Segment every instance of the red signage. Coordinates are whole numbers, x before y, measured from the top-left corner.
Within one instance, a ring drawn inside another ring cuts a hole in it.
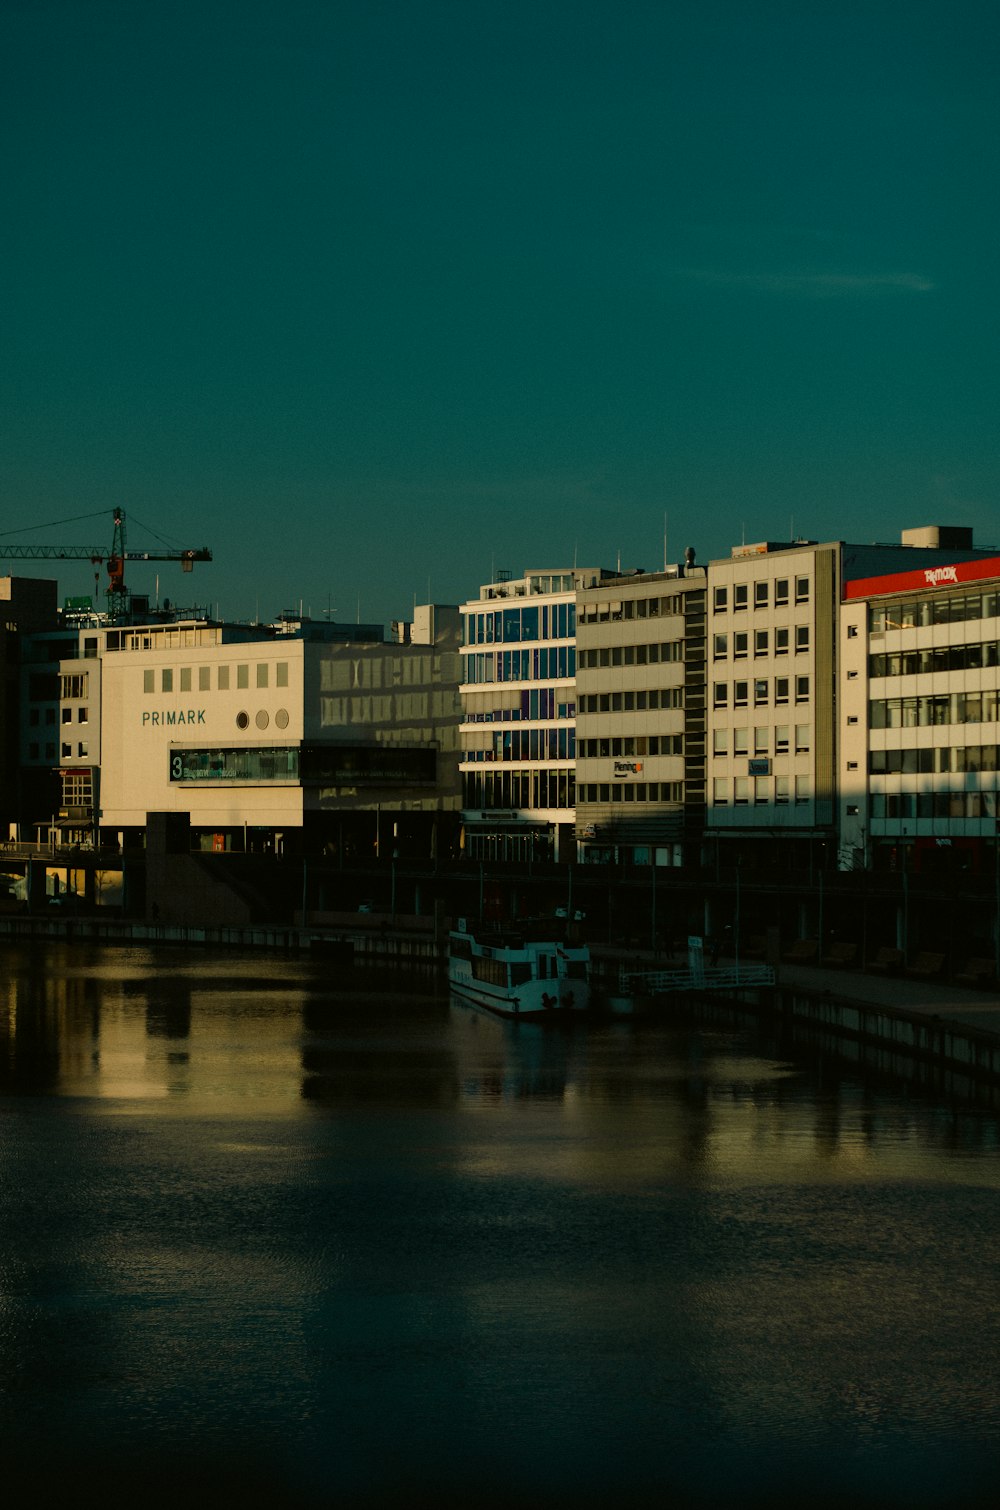
[[[843,593],[845,600],[961,585],[965,583],[1000,577],[1000,555],[986,558],[924,568],[919,570],[854,580],[844,583]]]

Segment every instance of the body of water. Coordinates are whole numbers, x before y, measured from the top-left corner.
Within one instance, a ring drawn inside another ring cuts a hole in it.
[[[567,1031],[503,1023],[456,1004],[425,978],[332,980],[321,965],[276,959],[68,946],[4,951],[0,1019],[0,1433],[5,1486],[39,1506],[96,1488],[100,1498],[217,1505],[248,1499],[295,1505],[743,1505],[992,1506],[1000,1446],[1000,1130],[993,1112],[948,1107],[846,1072],[780,1060],[750,1034],[687,1023],[587,1023]]]

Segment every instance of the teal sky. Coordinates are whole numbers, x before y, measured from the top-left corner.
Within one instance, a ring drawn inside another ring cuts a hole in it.
[[[992,3],[570,0],[283,0],[170,0],[0,0],[0,533],[124,506],[133,546],[208,544],[216,559],[189,578],[161,567],[160,593],[243,619],[297,605],[349,619],[403,617],[416,600],[460,601],[500,567],[662,565],[665,514],[670,560],[692,544],[705,561],[744,538],[896,539],[907,524],[971,523],[979,544],[999,543],[1000,7]],[[108,517],[7,540],[111,540]],[[91,568],[59,566],[63,591],[88,591]],[[54,575],[39,563],[0,562],[0,571]],[[153,591],[150,569],[136,569],[130,586]]]

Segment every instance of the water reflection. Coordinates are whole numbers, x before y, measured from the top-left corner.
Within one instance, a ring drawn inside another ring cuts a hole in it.
[[[277,1502],[377,1504],[418,1494],[448,1504],[824,1503],[961,1506],[987,1487],[997,1435],[997,1119],[784,1061],[736,1031],[617,1023],[558,1032],[500,1022],[451,1003],[423,981],[337,984],[310,962],[67,949],[7,952],[0,1039],[0,1405],[12,1478],[56,1491],[89,1475],[119,1497],[150,1480],[191,1503],[226,1502],[259,1483]]]

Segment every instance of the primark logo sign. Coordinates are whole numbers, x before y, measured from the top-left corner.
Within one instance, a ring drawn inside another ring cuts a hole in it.
[[[206,709],[181,709],[180,710],[148,711],[142,713],[142,726],[164,727],[195,724],[202,725],[206,723]]]

